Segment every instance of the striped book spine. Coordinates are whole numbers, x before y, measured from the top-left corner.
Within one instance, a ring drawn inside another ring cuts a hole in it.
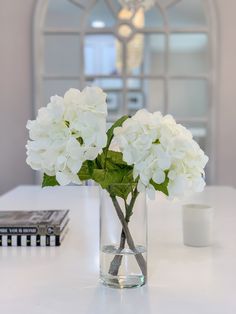
[[[0,246],[5,247],[13,246],[11,247],[21,246],[25,247],[27,246],[31,247],[42,246],[60,246],[60,245],[62,241],[63,240],[61,236],[57,235],[53,235],[49,236],[49,235],[44,236],[38,235],[0,235]]]

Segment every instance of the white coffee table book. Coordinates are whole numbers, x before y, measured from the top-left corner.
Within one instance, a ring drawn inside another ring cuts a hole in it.
[[[184,201],[168,202],[160,193],[154,201],[148,201],[149,229],[149,250],[148,260],[149,280],[148,285],[140,288],[125,290],[112,289],[101,285],[98,281],[99,206],[98,191],[96,187],[66,187],[41,189],[37,186],[21,186],[0,197],[0,210],[36,210],[54,208],[70,208],[70,230],[63,244],[59,247],[0,247],[0,313],[7,314],[79,314],[98,314],[102,313],[121,314],[236,314],[236,190],[230,187],[207,187],[203,193],[190,197]],[[214,208],[215,217],[212,246],[196,248],[183,245],[182,232],[182,203],[196,203],[210,204]]]

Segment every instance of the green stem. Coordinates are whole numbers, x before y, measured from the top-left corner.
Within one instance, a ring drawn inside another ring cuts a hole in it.
[[[110,274],[114,276],[117,276],[120,267],[122,262],[123,257],[124,256],[120,255],[121,251],[125,248],[126,237],[123,228],[122,229],[120,239],[120,244],[118,250],[117,248],[117,253],[112,260],[110,264],[109,273]],[[127,200],[124,200],[125,206],[126,211],[125,220],[127,223],[128,224],[130,216],[131,216],[132,212],[132,207],[130,211],[129,206],[126,201]]]
[[[129,230],[128,225],[129,219],[132,214],[133,207],[135,203],[135,201],[138,195],[138,193],[137,189],[135,189],[131,201],[129,205],[126,209],[126,217],[125,217],[115,196],[111,196],[112,201],[116,211],[119,219],[122,225],[122,228],[120,244],[118,251],[119,252],[120,252],[124,249],[125,245],[125,240],[127,240],[127,243],[130,249],[135,253],[135,257],[143,275],[146,276],[147,271],[146,262],[142,254],[138,252],[135,246],[133,239]],[[112,261],[110,266],[109,273],[114,276],[117,275],[122,261],[122,255],[117,254]]]

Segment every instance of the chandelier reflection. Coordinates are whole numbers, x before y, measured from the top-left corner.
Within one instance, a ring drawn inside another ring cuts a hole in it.
[[[122,42],[116,39],[116,67],[119,73],[125,72],[130,73],[141,65],[143,58],[144,35],[138,32],[143,28],[145,24],[144,9],[141,7],[135,11],[131,9],[123,7],[119,12],[118,17],[121,22],[118,28],[118,34],[121,39],[125,39]],[[125,65],[124,67],[123,60],[125,60]],[[136,29],[137,33],[133,33]],[[128,24],[127,21],[131,21]]]

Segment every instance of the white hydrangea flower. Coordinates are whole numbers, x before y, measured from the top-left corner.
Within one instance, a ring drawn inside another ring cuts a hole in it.
[[[74,120],[74,114],[79,111],[84,112],[90,112],[103,117],[107,115],[107,112],[106,95],[101,88],[97,87],[87,87],[81,92],[76,89],[72,88],[67,91],[64,96],[64,102],[66,109],[65,117],[69,120]]]
[[[114,131],[115,136],[114,140],[123,154],[123,157],[127,164],[134,166],[133,176],[135,180],[139,176],[138,189],[140,191],[147,189],[149,194],[153,196],[154,187],[151,183],[152,181],[157,184],[162,184],[165,180],[167,175],[169,181],[167,186],[170,197],[178,197],[189,191],[202,191],[205,184],[203,177],[204,173],[204,168],[208,160],[208,158],[193,139],[191,134],[186,128],[181,125],[176,123],[172,116],[168,115],[163,117],[160,112],[150,113],[144,109],[137,112],[133,117],[126,120],[121,127],[116,128]]]
[[[27,125],[30,139],[26,145],[27,151],[27,158],[26,162],[35,170],[40,170],[51,176],[55,175],[59,184],[64,185],[71,183],[81,183],[77,174],[85,160],[91,160],[95,159],[105,145],[107,140],[106,131],[106,120],[107,112],[106,95],[100,88],[94,87],[88,87],[81,91],[75,89],[71,89],[65,93],[64,97],[54,96],[50,98],[50,102],[47,106],[40,109],[36,120],[28,121]]]

